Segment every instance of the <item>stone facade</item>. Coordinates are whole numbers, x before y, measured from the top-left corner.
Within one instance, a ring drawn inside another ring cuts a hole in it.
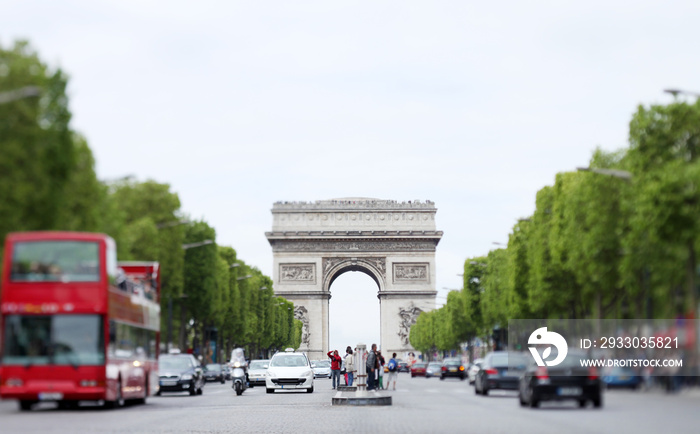
[[[281,202],[273,205],[273,228],[265,234],[273,250],[273,276],[275,293],[295,303],[295,317],[304,322],[301,350],[308,352],[312,359],[323,358],[328,350],[329,304],[331,285],[337,277],[348,271],[360,271],[370,276],[377,283],[381,319],[380,346],[385,354],[400,353],[412,350],[408,340],[408,332],[420,311],[433,310],[435,303],[435,249],[443,234],[435,229],[435,215],[437,210],[434,203],[417,201],[406,202],[361,198],[342,199],[312,202]]]

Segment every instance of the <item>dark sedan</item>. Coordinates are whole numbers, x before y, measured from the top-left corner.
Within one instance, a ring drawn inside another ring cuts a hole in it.
[[[598,408],[602,406],[602,382],[595,367],[581,367],[581,360],[586,358],[586,354],[570,353],[558,366],[538,366],[534,363],[529,366],[520,381],[519,386],[519,399],[522,406],[538,407],[541,401],[552,401],[573,400],[577,401],[580,407],[584,407],[588,401],[592,402],[594,407]]]
[[[221,384],[225,384],[225,372],[221,364],[207,364],[204,369],[204,377],[206,382],[213,381],[220,382]]]
[[[448,358],[443,361],[441,368],[440,375],[440,379],[443,380],[448,377],[455,377],[464,380],[467,376],[465,368],[460,358]]]
[[[403,372],[410,373],[410,368],[408,362],[399,361],[398,364],[397,372]]]
[[[476,394],[487,395],[490,390],[498,389],[507,390],[518,390],[519,380],[531,360],[521,353],[508,352],[502,351],[498,351],[487,354],[476,376],[474,386]]]
[[[189,354],[169,354],[160,356],[158,361],[159,367],[159,378],[160,388],[157,394],[158,396],[163,392],[189,392],[190,395],[202,394],[204,383],[203,371],[199,362],[195,357]]]

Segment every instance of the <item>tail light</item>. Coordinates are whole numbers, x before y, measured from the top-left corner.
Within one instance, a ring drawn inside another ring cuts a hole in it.
[[[488,368],[490,369],[486,369],[485,371],[487,375],[498,375],[498,371],[497,370],[493,368]]]
[[[459,369],[459,371],[464,371],[465,367],[464,369],[464,366],[460,366]]]
[[[598,372],[596,367],[589,367],[588,379],[593,380],[597,380],[599,377]]]
[[[447,371],[447,367],[446,366],[442,366],[441,369],[441,371],[445,372]]]
[[[536,378],[541,379],[547,379],[549,378],[547,368],[545,367],[538,367],[535,373]]]

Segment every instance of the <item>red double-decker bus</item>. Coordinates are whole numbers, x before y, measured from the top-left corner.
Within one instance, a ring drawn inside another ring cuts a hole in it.
[[[158,391],[158,370],[157,365],[160,320],[158,263],[125,263],[121,268],[117,262],[115,242],[105,234],[62,232],[10,233],[6,238],[0,294],[0,398],[19,400],[21,410],[28,410],[39,401],[56,401],[62,407],[72,407],[82,400],[104,401],[107,407],[120,407],[125,401],[142,402]]]

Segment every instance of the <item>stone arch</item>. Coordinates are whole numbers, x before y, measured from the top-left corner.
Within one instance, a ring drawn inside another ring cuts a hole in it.
[[[335,280],[344,273],[352,271],[362,272],[372,278],[377,285],[378,292],[381,292],[385,286],[385,274],[377,264],[373,264],[373,260],[364,258],[352,258],[341,258],[337,261],[328,261],[327,270],[324,263],[323,288],[324,291],[330,293],[330,288]],[[383,260],[383,258],[375,258],[379,260]]]
[[[275,294],[284,297],[295,304],[295,315],[304,322],[303,342],[300,349],[307,352],[311,358],[323,358],[328,350],[328,335],[330,287],[338,277],[348,271],[360,271],[370,276],[377,283],[380,306],[380,346],[385,353],[396,352],[400,354],[413,350],[405,337],[417,312],[433,310],[435,303],[435,249],[443,234],[435,229],[435,214],[437,210],[432,202],[411,201],[407,202],[362,198],[346,198],[312,202],[279,202],[272,205],[273,228],[265,234],[273,250],[273,277]]]

